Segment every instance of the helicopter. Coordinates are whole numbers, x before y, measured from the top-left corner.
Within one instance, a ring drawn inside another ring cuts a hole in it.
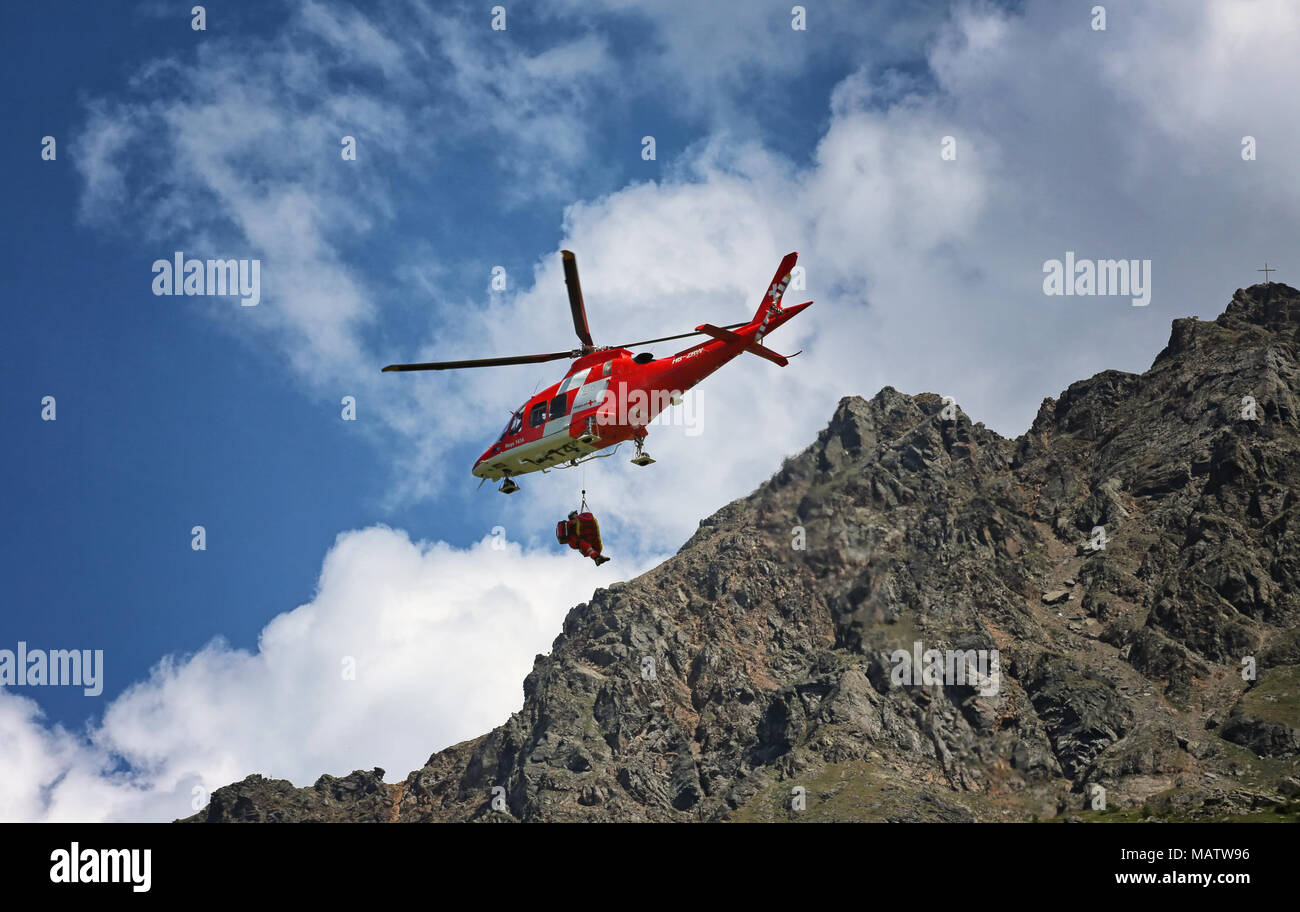
[[[783,309],[781,302],[799,254],[791,251],[781,262],[751,321],[724,326],[702,323],[692,332],[612,346],[596,346],[590,332],[574,253],[560,251],[574,328],[581,346],[570,351],[468,360],[387,365],[382,372],[433,371],[494,367],[573,359],[562,380],[534,394],[512,414],[500,437],[478,457],[471,471],[481,482],[501,480],[499,491],[508,495],[520,489],[514,478],[529,473],[577,466],[589,460],[614,454],[600,452],[631,440],[637,453],[630,462],[643,467],[656,462],[644,449],[648,424],[670,405],[680,404],[686,391],[745,351],[784,367],[794,355],[781,355],[761,344],[765,336],[811,305],[812,301]],[[630,349],[700,335],[710,338],[675,354],[657,359],[649,352],[634,354]]]

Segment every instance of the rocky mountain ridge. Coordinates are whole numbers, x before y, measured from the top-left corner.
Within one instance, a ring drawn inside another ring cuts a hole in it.
[[[1169,342],[1145,374],[1104,371],[1043,402],[1030,430],[1013,440],[1000,437],[934,394],[908,396],[886,387],[870,400],[845,397],[820,437],[750,495],[707,517],[676,556],[634,580],[602,589],[570,611],[552,649],[524,680],[524,706],[497,729],[437,753],[398,784],[385,784],[383,770],[322,777],[310,789],[255,776],[217,790],[193,821],[639,821],[798,820],[929,821],[1068,819],[1298,819],[1300,800],[1300,291],[1275,282],[1238,291],[1217,320],[1176,319]],[[936,680],[908,674],[902,657],[933,649],[959,655]],[[955,666],[997,653],[996,676],[952,677]]]

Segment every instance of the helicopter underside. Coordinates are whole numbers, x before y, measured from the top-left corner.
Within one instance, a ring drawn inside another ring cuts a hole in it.
[[[535,440],[523,442],[496,455],[490,460],[474,465],[473,474],[477,477],[497,480],[511,476],[516,476],[564,465],[572,460],[580,460],[610,445],[615,441],[600,438],[572,437],[566,427],[559,432],[547,435]]]

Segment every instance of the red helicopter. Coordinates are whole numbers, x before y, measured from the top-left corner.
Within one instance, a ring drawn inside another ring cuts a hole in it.
[[[471,473],[478,478],[504,481],[498,489],[507,495],[519,489],[513,478],[528,473],[575,466],[590,459],[612,455],[598,451],[632,440],[637,450],[632,462],[641,467],[655,462],[643,449],[649,423],[669,405],[678,404],[686,391],[745,351],[785,367],[790,356],[782,356],[761,344],[765,336],[813,303],[809,301],[786,309],[780,305],[798,255],[796,251],[785,256],[751,321],[721,327],[706,323],[696,327],[695,331],[616,346],[595,346],[589,329],[574,254],[565,249],[561,257],[575,330],[582,345],[578,349],[562,352],[472,360],[388,365],[382,371],[418,371],[490,367],[574,359],[563,380],[537,393],[513,413],[501,436],[476,460]],[[702,334],[711,338],[668,357],[657,359],[649,352],[634,355],[629,349]]]

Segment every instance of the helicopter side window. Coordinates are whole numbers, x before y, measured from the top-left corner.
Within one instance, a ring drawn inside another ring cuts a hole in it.
[[[550,418],[553,420],[567,414],[567,393],[561,393],[552,400],[550,406]]]
[[[543,401],[533,406],[530,412],[529,419],[529,427],[536,427],[544,423],[546,419],[547,402]]]

